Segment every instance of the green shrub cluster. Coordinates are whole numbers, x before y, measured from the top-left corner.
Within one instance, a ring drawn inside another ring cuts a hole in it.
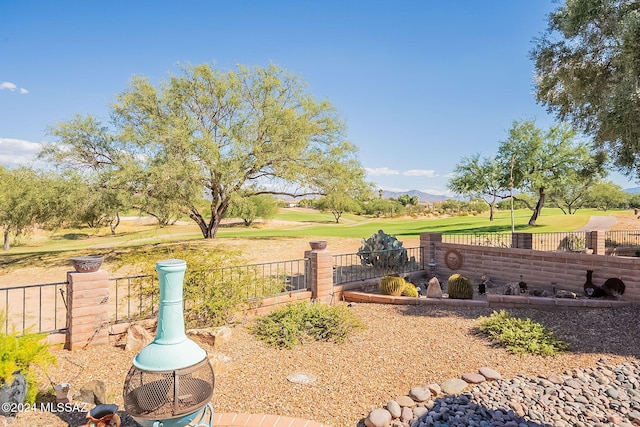
[[[283,348],[289,348],[312,341],[326,341],[338,343],[344,342],[349,336],[357,330],[364,328],[364,324],[352,313],[346,305],[340,304],[331,306],[315,303],[294,303],[274,311],[267,315],[257,319],[251,330],[257,338],[271,346]]]
[[[187,327],[218,326],[232,322],[236,314],[246,308],[250,298],[256,303],[264,297],[277,294],[286,290],[283,286],[284,281],[283,277],[273,278],[263,277],[249,266],[233,268],[229,265],[242,265],[243,261],[237,252],[207,250],[201,246],[185,244],[179,245],[159,245],[121,254],[117,262],[118,266],[126,267],[131,274],[143,274],[157,277],[155,266],[156,262],[164,259],[173,258],[181,259],[187,262],[183,291],[185,303],[185,319]],[[159,289],[156,281],[150,281],[137,290],[136,298],[146,299],[150,302],[158,300],[157,296]]]
[[[568,345],[555,337],[552,331],[546,328],[541,324],[529,319],[515,318],[502,309],[499,313],[494,311],[489,317],[480,317],[479,329],[514,353],[519,354],[553,355],[558,352],[566,349]]]
[[[25,401],[33,405],[38,392],[37,384],[33,372],[34,365],[38,365],[43,368],[56,362],[55,356],[50,352],[49,347],[44,341],[47,335],[41,334],[29,334],[20,336],[15,333],[7,335],[0,332],[0,380],[5,384],[11,384],[13,374],[19,371],[25,377],[27,384],[26,396]],[[6,317],[0,315],[0,320]]]

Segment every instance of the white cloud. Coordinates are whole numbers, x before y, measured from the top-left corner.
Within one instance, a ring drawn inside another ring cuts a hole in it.
[[[9,165],[22,165],[30,163],[34,161],[41,148],[41,144],[24,140],[8,138],[0,138],[0,164]]]
[[[10,82],[0,82],[0,90],[7,89],[13,91],[15,91],[17,88],[18,87],[14,84]]]
[[[11,91],[16,91],[18,88],[14,83],[10,82],[0,82],[0,90],[7,89]],[[19,91],[20,94],[27,94],[28,90],[24,88],[20,88]]]
[[[375,176],[399,175],[399,172],[397,170],[393,170],[386,167],[381,167],[383,168],[365,168],[366,171],[368,175]]]
[[[433,170],[411,169],[413,170],[408,170],[403,172],[404,177],[405,176],[414,176],[431,177],[436,177],[435,170]]]

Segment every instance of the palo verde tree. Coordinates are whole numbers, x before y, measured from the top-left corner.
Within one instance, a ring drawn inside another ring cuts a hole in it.
[[[605,174],[603,165],[605,160],[600,154],[593,156],[588,143],[577,139],[575,131],[565,124],[557,124],[544,131],[536,127],[533,121],[513,122],[507,139],[500,144],[497,157],[507,174],[509,165],[512,161],[513,167],[512,175],[514,188],[521,191],[537,195],[537,201],[535,206],[531,206],[525,199],[522,200],[533,212],[528,224],[534,227],[543,207],[548,193],[556,195],[566,193],[570,179],[574,182],[580,181],[593,182]]]
[[[535,62],[537,100],[544,105],[561,120],[570,122],[575,128],[592,137],[597,148],[610,154],[614,162],[623,173],[640,177],[640,2],[624,0],[568,0],[549,15],[547,31],[538,40],[530,55]]]
[[[486,158],[480,159],[480,154],[476,154],[469,157],[464,158],[456,165],[453,176],[447,185],[450,190],[457,194],[481,199],[488,205],[490,214],[489,219],[493,221],[496,203],[500,200],[508,197],[508,176],[505,175],[504,165],[500,164],[495,158]]]
[[[57,126],[52,133],[59,137],[58,145],[51,146],[46,154],[59,162],[73,163],[109,171],[111,181],[141,200],[148,211],[166,208],[165,217],[176,211],[194,220],[205,238],[215,237],[221,221],[228,209],[234,194],[249,197],[262,194],[280,194],[294,197],[328,193],[327,180],[319,179],[329,174],[361,167],[357,159],[357,147],[344,140],[345,126],[329,101],[317,101],[304,90],[304,85],[299,78],[273,65],[253,68],[238,66],[235,70],[223,72],[208,64],[182,66],[182,72],[155,86],[144,77],[134,77],[129,88],[120,94],[112,108],[112,121],[108,130],[93,118],[82,118]],[[83,120],[95,122],[88,133],[83,132],[76,125]],[[202,198],[210,202],[206,209],[199,208]],[[344,180],[359,176],[349,173]]]

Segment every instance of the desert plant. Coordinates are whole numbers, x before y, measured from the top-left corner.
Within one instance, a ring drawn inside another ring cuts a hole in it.
[[[541,324],[529,319],[515,318],[502,309],[499,313],[494,311],[489,317],[480,317],[479,329],[490,337],[498,342],[512,352],[518,354],[528,353],[542,355],[553,355],[560,351],[566,349],[568,345],[555,337],[552,331],[546,328]]]
[[[133,252],[122,254],[116,264],[128,267],[133,272],[156,278],[155,261],[168,258],[178,258],[187,261],[187,267],[184,282],[185,318],[187,327],[218,326],[233,321],[235,314],[244,309],[250,297],[256,304],[263,297],[277,294],[284,291],[284,283],[279,283],[264,277],[252,266],[223,268],[229,265],[237,265],[241,262],[237,252],[207,251],[200,247],[184,244],[185,245],[157,246],[149,248],[139,248]],[[145,280],[132,296],[145,302],[151,311],[154,307],[152,303],[157,300],[158,288],[157,281]]]
[[[380,279],[380,293],[384,295],[398,296],[401,295],[406,285],[406,283],[404,279],[398,275],[386,275]]]
[[[367,239],[362,238],[362,245],[356,254],[360,257],[362,266],[370,265],[374,267],[390,271],[401,271],[410,261],[408,258],[406,249],[402,247],[402,242],[398,240],[395,236],[389,235],[380,230],[373,234]],[[413,258],[411,261],[416,262]]]
[[[405,296],[417,298],[419,295],[417,289],[415,285],[409,282],[406,282],[401,294],[403,296]]]
[[[56,362],[56,357],[49,351],[49,345],[45,342],[46,334],[34,334],[18,335],[16,332],[8,334],[0,333],[0,382],[8,385],[12,384],[13,380],[14,374],[19,373],[25,377],[27,385],[25,400],[28,404],[33,404],[38,392],[37,384],[33,370],[36,364],[43,368]],[[0,315],[0,321],[4,318],[6,318],[4,313]]]
[[[453,274],[448,278],[447,291],[448,289],[449,298],[454,299],[473,299],[473,287],[471,281],[468,277],[458,274]]]
[[[259,339],[272,346],[283,348],[290,348],[311,341],[326,341],[338,343],[344,342],[355,330],[364,328],[364,324],[351,312],[347,306],[342,304],[330,306],[316,303],[295,303],[276,310],[265,316],[257,318],[255,324],[249,328]]]

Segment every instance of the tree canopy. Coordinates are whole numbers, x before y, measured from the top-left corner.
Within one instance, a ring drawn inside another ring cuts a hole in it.
[[[48,146],[42,155],[62,164],[92,169],[103,175],[109,185],[129,192],[134,203],[150,213],[166,217],[177,214],[186,215],[198,224],[205,239],[214,237],[234,195],[250,197],[262,194],[281,194],[295,197],[312,194],[327,194],[338,181],[345,190],[362,187],[363,170],[357,158],[357,147],[344,139],[345,125],[329,101],[317,101],[305,91],[299,78],[273,65],[264,68],[239,66],[235,70],[223,72],[208,64],[182,66],[182,72],[155,86],[146,78],[134,77],[129,88],[118,95],[112,110],[110,127],[105,126],[92,116],[80,117],[53,127],[50,132],[58,138],[58,144]],[[206,209],[199,208],[204,197],[209,203]]]
[[[592,137],[598,149],[610,152],[615,164],[625,173],[640,179],[640,2],[627,0],[571,0],[557,8],[548,18],[548,27],[543,36],[536,40],[536,45],[531,54],[536,70],[536,96],[538,101],[544,105],[562,121],[568,121],[577,129]]]

